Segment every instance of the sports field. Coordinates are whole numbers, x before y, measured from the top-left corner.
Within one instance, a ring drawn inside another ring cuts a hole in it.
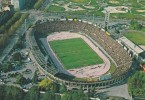
[[[86,3],[90,1],[88,0],[67,0],[69,1],[79,3]]]
[[[133,42],[138,45],[145,45],[145,34],[140,32],[127,32],[129,33],[125,33],[125,37],[132,41]]]
[[[53,50],[63,65],[65,69],[69,69],[78,68],[86,66],[98,64],[102,64],[103,62],[103,60],[97,55],[95,51],[92,50],[89,46],[83,39],[79,38],[74,38],[72,39],[59,40],[49,41],[49,43],[50,45]]]
[[[65,11],[65,8],[58,6],[54,5],[50,5],[46,10],[46,11],[53,12],[60,12]]]

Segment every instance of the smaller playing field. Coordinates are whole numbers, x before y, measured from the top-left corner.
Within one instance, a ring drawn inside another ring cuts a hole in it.
[[[91,1],[85,0],[67,0],[69,1],[79,3],[86,3]]]
[[[140,32],[127,32],[129,33],[125,33],[125,37],[132,41],[133,42],[138,45],[145,45],[145,34]]]
[[[90,49],[90,47],[83,39],[79,38],[72,38],[74,39],[69,39],[59,40],[49,41],[49,43],[52,49],[55,53],[63,65],[65,69],[71,69],[78,68],[86,66],[94,65],[98,64],[102,64],[103,62],[103,61],[91,47]]]

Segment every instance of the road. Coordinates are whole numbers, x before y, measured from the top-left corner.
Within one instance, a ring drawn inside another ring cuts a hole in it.
[[[126,84],[122,84],[124,85],[116,86],[109,88],[98,90],[97,89],[97,93],[100,93],[105,94],[109,96],[113,96],[124,97],[125,99],[132,100],[132,97],[129,95],[128,90],[128,85]]]

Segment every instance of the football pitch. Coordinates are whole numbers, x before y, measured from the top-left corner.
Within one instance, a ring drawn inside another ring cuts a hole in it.
[[[103,61],[97,54],[83,39],[79,38],[75,38],[71,39],[59,40],[49,41],[49,43],[52,49],[55,53],[60,61],[63,65],[65,69],[71,69],[78,68],[86,66],[98,64],[102,64],[103,62]]]

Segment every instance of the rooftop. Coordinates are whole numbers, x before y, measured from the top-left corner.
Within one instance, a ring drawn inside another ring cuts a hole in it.
[[[123,36],[124,37],[119,38],[118,40],[125,44],[125,45],[138,54],[142,53],[144,50],[142,49],[131,41],[127,39],[127,38]]]

